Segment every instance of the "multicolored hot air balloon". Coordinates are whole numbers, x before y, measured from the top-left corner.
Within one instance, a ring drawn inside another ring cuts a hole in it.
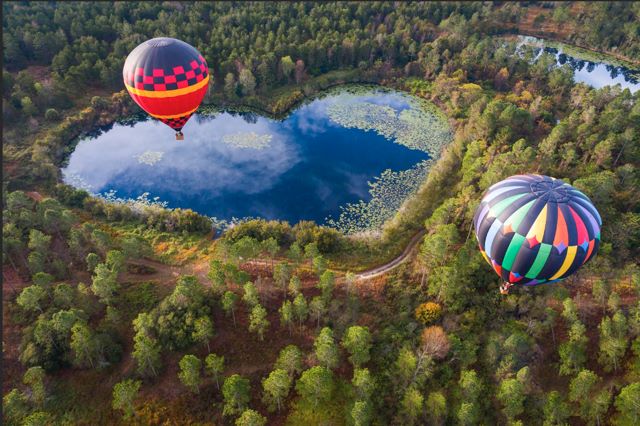
[[[194,47],[180,40],[162,37],[149,40],[139,45],[130,53],[125,62],[123,70],[124,83],[130,95],[139,106],[153,117],[159,119],[176,131],[176,139],[183,140],[182,129],[191,116],[197,109],[202,101],[208,88],[209,78],[209,70],[205,59]]]
[[[513,285],[531,286],[562,280],[575,272],[596,254],[599,246],[602,221],[597,210],[586,195],[563,181],[546,176],[529,174],[512,176],[490,187],[485,194],[474,216],[475,233],[483,256],[505,283],[500,289],[504,293]]]

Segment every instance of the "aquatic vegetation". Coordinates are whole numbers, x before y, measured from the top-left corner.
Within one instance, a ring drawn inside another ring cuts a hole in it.
[[[271,134],[258,134],[252,131],[253,132],[243,132],[224,135],[221,140],[226,144],[236,148],[261,150],[270,147],[270,143],[273,137]]]
[[[366,131],[373,131],[389,139],[394,137],[399,123],[396,110],[389,106],[378,105],[370,102],[355,103],[347,102],[341,102],[329,106],[327,110],[329,118],[336,123],[348,128],[355,128]]]
[[[104,193],[95,194],[95,196],[111,203],[128,205],[135,213],[146,207],[154,207],[167,208],[168,204],[166,201],[160,201],[158,197],[149,198],[150,194],[148,191],[135,198],[122,198],[117,196],[117,191],[111,190]]]
[[[103,193],[91,194],[110,203],[124,205],[128,206],[134,213],[141,214],[154,209],[163,209],[171,211],[176,209],[169,207],[167,201],[161,201],[159,196],[151,197],[149,192],[145,192],[135,198],[118,197],[116,190],[111,190]],[[209,218],[214,228],[222,232],[238,223],[252,218],[244,218],[240,219],[234,217],[229,220],[220,219],[212,216],[203,215]]]
[[[138,156],[134,156],[140,164],[146,164],[152,166],[161,160],[165,152],[157,151],[146,151]]]
[[[83,177],[76,173],[64,171],[63,174],[65,183],[66,183],[78,189],[84,190],[89,193],[93,193],[93,186],[87,182]]]
[[[428,173],[429,162],[408,169],[426,157],[437,159],[443,146],[452,139],[447,120],[434,105],[417,97],[377,86],[349,85],[334,88],[306,101],[310,108],[301,107],[299,116],[292,110],[294,127],[258,117],[256,112],[231,112],[208,106],[193,121],[203,129],[212,128],[211,121],[218,120],[223,123],[215,144],[202,143],[195,138],[189,149],[171,150],[171,165],[164,158],[170,148],[160,148],[154,139],[141,136],[137,147],[121,152],[128,168],[122,170],[123,161],[113,158],[109,164],[100,164],[101,176],[96,176],[92,168],[80,167],[83,157],[78,157],[80,164],[70,160],[70,166],[63,170],[66,182],[94,193],[115,189],[132,197],[147,191],[159,194],[173,207],[193,207],[201,214],[224,217],[230,225],[245,220],[244,213],[269,215],[290,192],[275,191],[273,199],[262,199],[262,193],[277,185],[280,177],[294,166],[298,158],[319,158],[324,155],[323,161],[360,161],[349,156],[343,158],[342,146],[328,136],[348,133],[348,128],[371,132],[355,141],[358,150],[367,150],[369,139],[377,144],[383,139],[397,145],[387,149],[391,152],[405,151],[405,147],[413,151],[406,158],[371,159],[376,172],[354,173],[349,183],[343,187],[332,175],[326,184],[323,180],[306,185],[326,192],[326,185],[335,185],[337,191],[357,187],[357,192],[343,192],[332,194],[334,201],[329,208],[320,204],[311,215],[295,217],[305,209],[292,206],[296,213],[283,218],[295,222],[303,218],[325,223],[327,216],[331,217],[329,223],[349,233],[379,229],[385,221],[391,218],[406,199],[417,189]],[[193,179],[193,195],[177,199],[176,195],[185,189],[165,184],[163,171],[148,168],[155,165],[171,167],[184,178]],[[131,199],[102,194],[108,201],[130,205],[136,210],[151,203],[153,208],[162,204],[150,196]],[[215,200],[221,199],[214,191],[228,191],[235,196],[221,202],[233,204],[231,208],[217,209]],[[90,145],[83,145],[89,153],[94,153],[110,142],[103,138]],[[190,204],[197,200],[198,190],[208,194],[213,201],[209,204]],[[72,169],[96,187],[91,187],[67,175]],[[308,203],[323,202],[313,197],[316,192],[307,190],[301,197]],[[97,163],[103,162],[99,154],[86,157]],[[232,151],[232,156],[218,155],[219,151]],[[319,132],[303,133],[312,128],[324,129]],[[314,148],[312,142],[316,141],[326,146]],[[144,128],[156,127],[156,123],[147,123]],[[130,182],[127,188],[119,186],[125,181]],[[110,131],[122,131],[120,124]],[[330,145],[342,151],[331,152]],[[130,178],[122,180],[122,172]],[[294,173],[304,173],[302,167]],[[110,181],[115,176],[120,176],[119,180]],[[207,162],[208,155],[216,156]],[[219,161],[220,167],[211,167]],[[257,157],[251,152],[264,154]],[[367,187],[366,180],[373,182]]]
[[[389,169],[385,170],[379,177],[375,178],[374,182],[369,182],[371,198],[368,202],[361,200],[357,203],[350,203],[342,207],[340,216],[336,219],[326,218],[326,224],[337,229],[346,234],[353,234],[381,229],[384,223],[391,218],[400,208],[406,199],[412,195],[426,178],[434,160],[424,160],[410,169],[396,172]]]
[[[352,98],[348,98],[343,101],[332,104],[327,109],[328,116],[335,123],[348,128],[355,128],[366,131],[373,131],[394,142],[410,148],[427,152],[432,159],[420,162],[410,169],[396,172],[388,169],[373,181],[369,182],[371,198],[368,202],[361,200],[356,203],[350,203],[342,207],[340,216],[336,219],[330,218],[326,219],[326,224],[348,234],[377,230],[396,213],[406,199],[412,195],[427,176],[433,161],[438,158],[442,149],[452,139],[451,131],[444,117],[436,111],[434,106],[417,98],[406,96],[408,108],[399,110],[390,106],[358,101],[357,94]]]
[[[370,102],[360,102],[356,99],[346,98],[342,101],[330,105],[327,109],[328,116],[335,123],[348,128],[355,128],[366,131],[373,131],[386,138],[409,148],[428,152],[433,159],[438,156],[443,146],[451,140],[451,133],[445,119],[434,112],[430,105],[412,97],[406,97],[409,108],[398,110],[388,105],[380,105]]]

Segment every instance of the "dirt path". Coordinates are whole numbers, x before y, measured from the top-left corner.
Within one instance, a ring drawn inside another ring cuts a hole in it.
[[[201,282],[208,283],[209,262],[202,260],[178,266],[165,264],[156,260],[146,259],[136,259],[129,262],[130,264],[146,266],[153,269],[153,272],[146,274],[140,274],[125,272],[122,276],[122,280],[130,282],[151,281],[156,281],[165,286],[173,286],[180,275],[194,275],[199,278]],[[360,281],[364,281],[376,278],[389,272],[396,268],[408,260],[412,256],[425,233],[424,229],[413,236],[404,250],[399,256],[389,262],[371,269],[356,274],[356,280]],[[278,260],[273,261],[261,259],[255,259],[245,263],[247,264],[269,269],[273,264],[277,264]]]
[[[383,265],[355,274],[357,280],[366,280],[378,277],[394,269],[409,259],[414,252],[417,246],[426,232],[426,230],[422,229],[412,237],[409,243],[404,250],[398,257]],[[264,266],[271,266],[271,261],[256,259],[258,260],[252,260],[246,263]]]
[[[401,255],[389,262],[378,267],[356,274],[356,278],[359,280],[364,280],[374,278],[386,273],[394,269],[404,262],[413,254],[414,250],[425,234],[426,231],[423,229],[414,235]]]

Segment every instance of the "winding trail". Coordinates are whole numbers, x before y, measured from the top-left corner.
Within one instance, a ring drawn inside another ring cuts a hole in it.
[[[356,278],[359,280],[371,279],[384,274],[394,269],[407,260],[413,253],[418,244],[427,231],[422,229],[414,235],[405,249],[401,254],[401,255],[387,263],[378,267],[356,274]]]
[[[143,280],[157,280],[167,285],[171,285],[180,275],[184,274],[195,275],[202,280],[207,281],[208,261],[194,262],[179,266],[173,265],[168,265],[155,260],[147,259],[137,259],[130,262],[132,264],[143,265],[153,268],[155,271],[149,274],[139,275],[126,272],[123,275],[124,280],[135,282]],[[414,253],[426,231],[422,229],[413,236],[401,254],[397,257],[383,265],[361,272],[355,274],[356,281],[364,281],[381,276],[396,268],[408,260]],[[269,266],[273,263],[269,260],[255,259],[245,263],[254,265]],[[275,259],[275,264],[279,261]]]

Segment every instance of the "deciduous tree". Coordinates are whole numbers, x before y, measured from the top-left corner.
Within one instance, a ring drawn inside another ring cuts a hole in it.
[[[436,303],[432,302],[421,303],[416,309],[415,312],[415,317],[421,322],[426,325],[430,324],[437,321],[440,318],[442,309],[440,305]]]
[[[281,58],[280,64],[282,72],[283,75],[286,80],[286,81],[290,81],[292,77],[293,72],[295,68],[295,65],[291,57],[292,56],[285,56]]]
[[[409,380],[411,380],[416,370],[417,363],[417,359],[415,355],[412,350],[407,347],[402,347],[399,352],[395,364],[398,374],[398,375],[403,383],[408,384]]]
[[[421,335],[421,344],[420,351],[426,355],[435,359],[441,359],[445,357],[449,351],[450,345],[448,338],[442,327],[436,326],[432,326],[424,329]]]

